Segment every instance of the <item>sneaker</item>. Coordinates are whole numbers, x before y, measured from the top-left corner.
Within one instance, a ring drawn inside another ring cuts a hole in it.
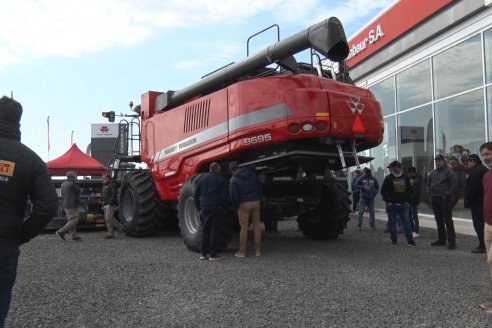
[[[56,231],[55,234],[60,238],[65,241],[65,232]]]
[[[450,244],[449,242],[447,248],[448,250],[452,250],[456,249],[456,246],[454,242],[450,242]]]
[[[362,229],[360,225],[357,226],[357,231],[361,231]]]
[[[392,241],[391,244],[391,246],[397,246],[397,242],[396,241]]]
[[[210,256],[209,260],[214,261],[221,260],[225,259],[225,257],[217,254],[213,256]]]
[[[258,257],[261,256],[261,252],[256,252],[255,255],[256,256]]]
[[[480,307],[484,309],[487,309],[492,308],[492,300],[489,300],[485,302],[480,304]]]
[[[205,255],[201,255],[199,259],[202,260],[209,260],[209,258]]]
[[[490,305],[485,308],[485,312],[489,314],[492,314],[492,305]]]
[[[446,242],[444,241],[436,240],[438,241],[431,242],[430,245],[433,246],[445,246],[446,244]]]
[[[239,252],[237,252],[233,255],[236,257],[240,258],[244,258],[247,257]]]
[[[486,250],[478,246],[476,248],[471,250],[472,253],[486,253]]]
[[[80,241],[83,239],[80,237],[76,236],[72,238],[71,241]]]
[[[112,235],[107,235],[103,238],[106,239],[114,239],[115,237],[115,236],[111,234]]]
[[[415,241],[410,241],[412,242],[408,242],[408,246],[412,247],[416,247],[416,245]]]
[[[417,238],[420,237],[420,234],[416,232],[413,232],[412,234],[413,238]]]

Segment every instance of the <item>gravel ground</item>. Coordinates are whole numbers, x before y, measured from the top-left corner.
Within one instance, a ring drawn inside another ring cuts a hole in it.
[[[159,236],[154,238],[136,239],[124,236],[113,240],[104,240],[104,231],[81,232],[83,242],[62,242],[53,234],[44,234],[22,247],[17,281],[10,313],[6,323],[8,327],[458,327],[492,327],[492,317],[478,307],[489,295],[491,285],[484,255],[469,253],[477,244],[472,236],[458,235],[456,251],[449,251],[442,247],[432,247],[428,244],[437,237],[434,229],[422,229],[417,248],[408,247],[401,234],[399,247],[390,247],[388,235],[380,231],[356,231],[353,219],[344,234],[336,241],[317,241],[304,238],[300,232],[295,231],[295,221],[284,221],[279,224],[280,234],[264,235],[263,256],[238,259],[233,254],[238,244],[236,239],[224,253],[225,261],[200,261],[196,253],[188,251],[178,235]]]

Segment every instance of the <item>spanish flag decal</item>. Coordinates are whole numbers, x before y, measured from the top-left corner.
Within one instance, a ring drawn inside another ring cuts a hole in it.
[[[8,161],[0,160],[0,176],[6,176],[11,177],[13,176],[15,167],[15,163],[14,162]]]

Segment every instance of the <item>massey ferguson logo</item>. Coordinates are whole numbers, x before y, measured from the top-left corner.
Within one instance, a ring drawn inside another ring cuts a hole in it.
[[[10,161],[8,161],[0,160],[0,176],[5,176],[12,177],[14,172],[15,167],[15,163]]]
[[[109,127],[107,126],[101,126],[100,129],[101,133],[108,133],[109,131]]]
[[[356,110],[361,114],[364,108],[364,104],[359,102],[360,100],[360,98],[359,97],[349,96],[350,100],[346,102],[354,115]]]

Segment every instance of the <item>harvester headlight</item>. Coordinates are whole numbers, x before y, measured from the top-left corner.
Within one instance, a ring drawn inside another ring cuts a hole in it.
[[[314,127],[313,126],[311,123],[304,123],[302,127],[302,130],[306,132],[308,132],[312,131]]]

